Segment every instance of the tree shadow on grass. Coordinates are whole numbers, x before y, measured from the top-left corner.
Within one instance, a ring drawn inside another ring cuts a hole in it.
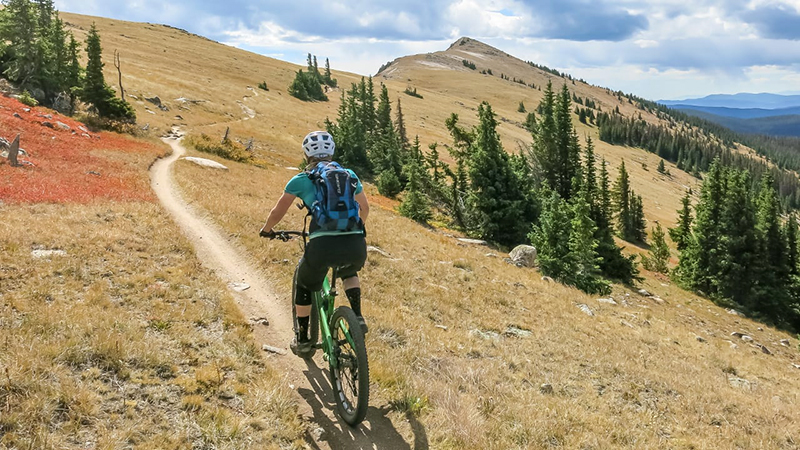
[[[335,420],[331,420],[329,416],[336,408],[327,368],[324,370],[319,368],[313,360],[306,360],[307,368],[304,372],[313,390],[299,389],[299,393],[306,401],[313,411],[313,420],[323,431],[319,440],[327,442],[331,449],[356,449],[427,450],[429,446],[427,435],[423,425],[411,414],[407,412],[406,417],[413,434],[413,442],[407,442],[397,430],[387,415],[393,410],[390,406],[385,405],[378,408],[370,405],[364,422],[352,428],[337,416]],[[306,439],[313,449],[319,450],[319,447],[309,434]]]

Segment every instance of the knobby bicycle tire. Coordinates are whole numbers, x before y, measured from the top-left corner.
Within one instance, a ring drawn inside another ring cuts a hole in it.
[[[317,344],[319,336],[319,316],[314,293],[312,293],[312,304],[311,313],[309,319],[309,335],[310,341],[314,344]],[[299,267],[299,263],[293,276],[292,291],[292,316],[294,329],[296,333],[298,327],[295,301],[296,297],[297,281]],[[311,359],[316,352],[316,345],[315,345],[302,357],[305,359]]]
[[[351,426],[355,426],[362,422],[367,413],[369,397],[369,369],[364,336],[356,315],[349,307],[342,306],[336,309],[331,319],[331,333],[335,342],[334,352],[338,359],[338,368],[331,367],[330,374],[337,409],[346,423]],[[344,332],[344,325],[349,330],[352,340],[352,344],[348,341]]]

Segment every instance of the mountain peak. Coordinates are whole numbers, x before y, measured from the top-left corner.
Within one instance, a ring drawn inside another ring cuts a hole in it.
[[[508,56],[506,53],[494,47],[472,38],[464,36],[460,38],[448,47],[447,52],[461,50],[484,54],[486,55],[501,56]]]

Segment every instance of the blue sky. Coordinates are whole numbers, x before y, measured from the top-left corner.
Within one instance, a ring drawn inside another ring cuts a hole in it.
[[[462,35],[479,39],[522,59],[535,61],[570,73],[589,82],[653,99],[676,99],[718,93],[755,92],[788,92],[800,90],[800,0],[617,0],[360,0],[292,1],[202,0],[55,0],[60,10],[127,20],[166,23],[237,47],[304,65],[306,52],[330,58],[333,68],[372,75],[381,64],[404,55],[442,50]]]

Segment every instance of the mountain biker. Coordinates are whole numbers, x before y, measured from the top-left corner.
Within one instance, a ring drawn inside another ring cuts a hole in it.
[[[369,213],[369,204],[361,182],[352,170],[346,169],[357,184],[354,194],[359,208],[360,225],[354,231],[324,231],[311,229],[308,245],[298,267],[295,303],[298,330],[290,346],[295,354],[307,352],[314,343],[310,342],[308,330],[312,301],[312,293],[320,290],[329,268],[338,267],[338,275],[343,281],[346,296],[361,325],[363,331],[367,333],[367,325],[363,318],[361,308],[361,292],[358,272],[363,268],[367,255],[364,226]],[[304,139],[302,145],[307,162],[305,171],[293,177],[287,184],[281,197],[271,211],[265,224],[261,231],[272,235],[274,228],[282,219],[298,196],[309,210],[315,201],[316,189],[314,182],[309,178],[310,172],[321,163],[328,164],[332,162],[335,149],[333,137],[329,133],[322,131],[310,132]]]

